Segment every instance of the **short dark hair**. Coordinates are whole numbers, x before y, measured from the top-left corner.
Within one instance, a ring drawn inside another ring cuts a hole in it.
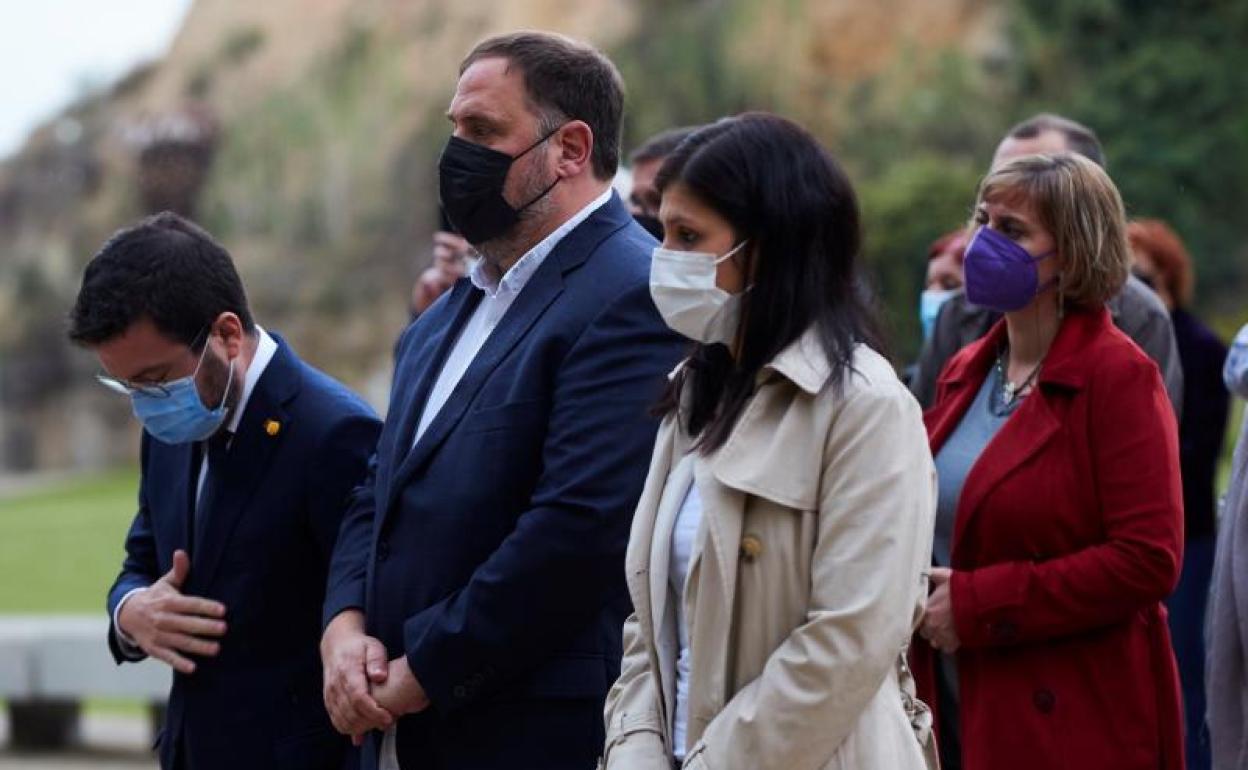
[[[751,243],[744,272],[754,277],[751,290],[742,297],[740,348],[735,359],[724,344],[697,344],[688,362],[671,382],[658,411],[683,416],[688,434],[699,436],[698,449],[706,454],[722,446],[751,398],[764,366],[810,329],[815,329],[830,365],[829,383],[838,388],[847,378],[857,343],[884,350],[873,298],[862,276],[860,213],[854,188],[837,161],[807,130],[789,120],[766,113],[748,113],[724,119],[696,131],[666,159],[655,180],[660,193],[677,183],[728,221],[734,232],[734,241]]]
[[[624,89],[622,77],[613,63],[594,47],[561,35],[546,32],[522,31],[488,38],[477,45],[461,63],[460,74],[478,60],[497,57],[516,65],[523,77],[527,101],[539,118],[542,134],[549,133],[568,120],[582,120],[589,126],[593,135],[592,164],[595,176],[604,181],[613,177],[619,165]]]
[[[1011,138],[1024,139],[1031,139],[1047,132],[1056,132],[1062,134],[1070,150],[1092,161],[1103,168],[1107,167],[1102,146],[1095,132],[1090,128],[1073,120],[1051,113],[1040,113],[1021,122],[1011,128],[1007,136]]]
[[[161,334],[195,349],[206,339],[202,332],[225,311],[238,315],[247,334],[253,333],[255,326],[240,278],[228,252],[203,229],[170,211],[151,216],[113,235],[86,266],[81,287],[70,315],[69,339],[90,348],[117,338],[142,318],[149,319]]]
[[[682,141],[694,133],[701,126],[689,126],[669,129],[652,136],[629,154],[629,161],[631,165],[664,159],[673,153]]]

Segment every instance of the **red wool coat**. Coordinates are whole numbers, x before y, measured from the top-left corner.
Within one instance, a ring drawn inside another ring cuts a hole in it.
[[[1181,705],[1176,668],[1161,600],[1172,591],[1180,571],[1183,514],[1175,417],[1155,364],[1111,323],[1108,311],[1071,312],[1062,324],[1043,365],[1036,388],[985,449],[967,477],[956,512],[952,556],[951,598],[959,641],[960,729],[965,770],[1174,770],[1183,768]],[[1005,321],[951,359],[939,381],[936,404],[924,415],[934,456],[960,422],[1006,341]],[[915,666],[926,702],[934,703],[932,650],[916,637]]]

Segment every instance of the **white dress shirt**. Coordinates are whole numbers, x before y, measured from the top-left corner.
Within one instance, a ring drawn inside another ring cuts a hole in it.
[[[517,260],[500,280],[492,279],[491,268],[482,258],[469,273],[470,282],[485,294],[460,332],[440,371],[424,407],[413,438],[413,447],[438,414],[489,337],[536,271],[564,237],[610,200],[613,189],[608,188]],[[394,727],[390,727],[383,739],[379,765],[381,770],[400,770],[396,750]]]
[[[257,347],[250,364],[245,371],[242,395],[227,426],[227,430],[232,434],[236,433],[251,395],[258,381],[278,350],[277,344],[265,330],[257,325]],[[134,594],[145,589],[137,587],[124,595],[115,609],[113,616],[113,626],[120,649],[126,656],[135,659],[141,659],[145,655],[135,642],[121,630],[119,619],[122,608]],[[203,486],[208,473],[208,453],[205,445],[197,483],[196,498],[197,504],[202,494]]]

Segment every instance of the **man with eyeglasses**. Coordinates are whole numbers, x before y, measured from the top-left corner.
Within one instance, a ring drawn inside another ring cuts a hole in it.
[[[70,339],[94,351],[104,369],[99,381],[128,398],[143,428],[138,510],[126,540],[123,567],[107,598],[112,621],[108,643],[118,664],[154,656],[174,668],[173,685],[159,747],[162,768],[256,770],[283,767],[335,770],[343,766],[347,741],[334,731],[321,699],[320,618],[329,560],[350,494],[363,477],[381,426],[371,409],[342,385],[300,361],[285,342],[255,324],[231,256],[202,229],[175,215],[164,212],[114,235],[89,262],[71,317]]]

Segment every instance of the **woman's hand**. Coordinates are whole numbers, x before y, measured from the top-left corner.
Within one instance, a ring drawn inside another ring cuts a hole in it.
[[[952,654],[961,646],[955,628],[950,588],[951,568],[933,567],[930,574],[930,580],[935,589],[929,596],[919,633],[934,648],[942,652]]]

